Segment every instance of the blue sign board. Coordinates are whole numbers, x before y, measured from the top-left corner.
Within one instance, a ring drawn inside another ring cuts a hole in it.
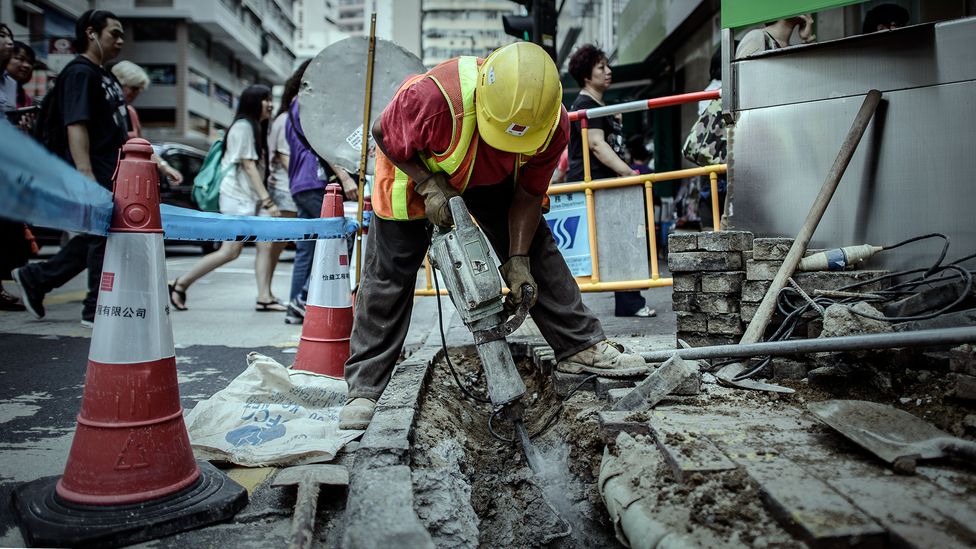
[[[544,216],[560,251],[564,257],[571,271],[574,276],[588,276],[592,274],[592,269],[588,235],[587,211],[584,192],[558,194],[550,196],[551,210]]]

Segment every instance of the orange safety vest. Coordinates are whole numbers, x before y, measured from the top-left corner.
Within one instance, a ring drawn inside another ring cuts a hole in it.
[[[438,87],[447,101],[452,113],[452,139],[447,149],[442,152],[431,151],[430,156],[420,153],[422,160],[432,172],[443,172],[449,174],[449,182],[460,193],[464,191],[469,181],[477,152],[475,96],[479,67],[485,60],[476,57],[462,56],[439,64],[426,73],[409,78],[400,88],[394,97],[423,78],[430,78]],[[374,213],[383,219],[396,220],[422,219],[425,215],[424,198],[414,191],[414,181],[398,168],[377,147],[376,154],[374,187],[371,199]],[[515,176],[517,182],[518,170],[531,159],[531,154],[517,155]],[[550,132],[549,138],[539,150],[546,150],[554,132]]]

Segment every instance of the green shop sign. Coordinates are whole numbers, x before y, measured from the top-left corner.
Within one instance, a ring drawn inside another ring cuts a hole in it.
[[[861,0],[722,0],[721,5],[722,28],[738,28],[806,13],[810,13],[862,2]],[[637,3],[633,0],[631,4]]]

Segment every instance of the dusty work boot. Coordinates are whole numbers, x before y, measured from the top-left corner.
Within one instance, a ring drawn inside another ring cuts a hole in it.
[[[354,398],[347,402],[340,413],[338,428],[341,430],[362,430],[366,429],[372,418],[376,404],[375,401],[365,398]]]
[[[555,368],[561,372],[577,374],[597,374],[604,377],[625,377],[646,374],[649,370],[647,364],[639,354],[627,351],[624,346],[609,339],[606,339],[560,361]]]

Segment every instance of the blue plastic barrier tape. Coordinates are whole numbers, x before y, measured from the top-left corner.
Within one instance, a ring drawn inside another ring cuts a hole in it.
[[[0,123],[0,205],[0,216],[10,219],[35,225],[65,230],[103,235],[107,234],[113,208],[112,193],[84,176],[60,158],[52,154],[38,143],[7,123]]]
[[[9,124],[0,123],[0,191],[0,217],[52,228],[107,236],[113,208],[112,194]],[[286,241],[344,237],[358,228],[356,222],[347,218],[302,219],[247,216],[232,216],[198,211],[162,204],[161,210],[165,238],[178,240],[225,241]]]
[[[162,204],[161,210],[164,233],[167,239],[182,240],[225,241],[278,241],[311,240],[327,238],[341,238],[357,229],[357,222],[348,218],[322,218],[314,219],[292,218],[279,218],[252,216],[232,216],[193,210]]]

